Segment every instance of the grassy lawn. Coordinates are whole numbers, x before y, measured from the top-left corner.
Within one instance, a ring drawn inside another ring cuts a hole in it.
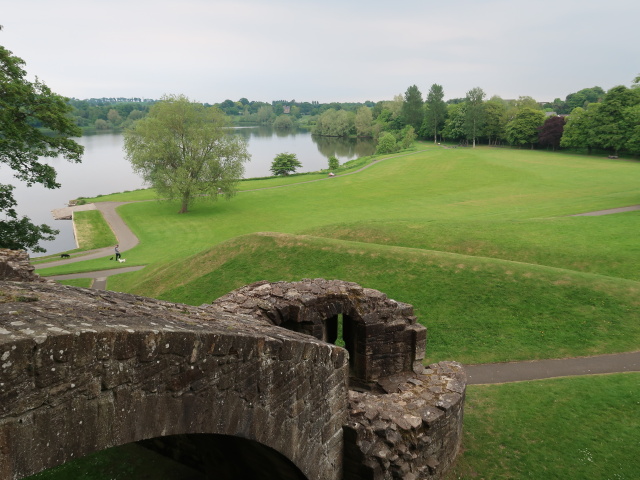
[[[640,248],[636,237],[640,226],[640,211],[597,217],[570,217],[578,213],[640,204],[640,163],[579,155],[498,148],[450,149],[420,145],[415,151],[376,163],[360,173],[327,179],[325,173],[274,179],[258,179],[241,182],[241,190],[232,201],[196,202],[188,215],[177,215],[178,205],[166,202],[140,202],[120,207],[119,212],[142,242],[126,254],[128,265],[148,265],[143,270],[109,279],[110,289],[194,304],[205,303],[247,283],[265,279],[273,281],[320,277],[343,279],[383,291],[392,298],[414,305],[419,321],[428,328],[427,361],[448,359],[471,363],[551,358],[640,350]],[[638,469],[639,446],[630,429],[638,430],[638,375],[631,374],[470,388],[465,423],[465,453],[451,478],[631,478]],[[108,260],[95,260],[38,271],[42,275],[110,268]],[[100,198],[121,201],[154,198],[149,190]],[[280,188],[261,189],[309,180],[323,180]]]
[[[640,387],[640,373],[568,378],[500,385],[468,386],[465,408],[465,422],[463,452],[446,480],[467,479],[537,479],[594,479],[629,480],[638,478],[640,470],[640,444],[637,437],[640,426],[640,404],[637,397]]]

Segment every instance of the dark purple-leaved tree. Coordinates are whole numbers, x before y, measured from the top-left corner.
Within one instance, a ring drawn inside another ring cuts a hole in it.
[[[545,120],[544,124],[539,127],[539,133],[538,142],[541,147],[551,147],[555,151],[560,146],[560,142],[563,134],[565,122],[565,116],[551,116]]]

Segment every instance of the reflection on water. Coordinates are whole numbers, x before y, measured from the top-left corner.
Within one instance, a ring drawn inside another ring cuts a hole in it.
[[[341,137],[329,137],[311,136],[312,140],[317,146],[320,153],[327,158],[334,156],[340,159],[348,160],[359,157],[372,155],[375,151],[375,145],[372,139],[353,139]]]
[[[56,169],[58,182],[62,185],[60,189],[48,190],[39,185],[29,187],[13,178],[13,172],[4,164],[0,164],[0,182],[15,185],[14,195],[18,203],[17,211],[20,216],[26,215],[36,224],[47,224],[61,232],[54,241],[41,243],[49,254],[75,248],[71,221],[53,221],[50,211],[64,206],[72,199],[133,190],[144,187],[141,178],[134,173],[124,155],[122,134],[107,133],[82,137],[76,140],[86,148],[82,163],[76,164],[57,158],[44,160]],[[295,153],[303,166],[299,171],[304,172],[316,171],[328,168],[328,158],[335,155],[341,163],[358,157],[372,154],[375,148],[372,141],[327,137],[312,137],[310,132],[303,129],[279,130],[264,126],[234,128],[235,133],[245,138],[252,158],[245,166],[245,178],[271,176],[270,167],[276,155],[286,152]]]

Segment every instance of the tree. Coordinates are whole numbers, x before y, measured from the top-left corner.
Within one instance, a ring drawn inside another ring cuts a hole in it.
[[[631,134],[630,127],[625,120],[624,112],[628,108],[640,103],[640,92],[634,89],[630,89],[624,86],[617,86],[610,89],[606,94],[595,114],[595,121],[596,125],[594,129],[597,145],[603,148],[611,150],[616,156],[619,151],[623,150],[628,139]]]
[[[423,128],[426,137],[426,132],[428,131],[433,134],[434,143],[437,143],[438,133],[443,125],[446,117],[447,110],[447,106],[443,99],[444,95],[443,87],[437,84],[433,84],[430,89],[427,96]]]
[[[271,172],[275,175],[287,175],[291,173],[294,173],[297,168],[302,167],[302,165],[297,158],[296,154],[290,153],[279,153],[274,159],[270,168]]]
[[[293,121],[289,116],[285,115],[282,115],[277,117],[273,123],[273,128],[277,129],[288,130],[286,129],[291,129],[295,126]]]
[[[84,148],[70,138],[80,136],[81,132],[70,116],[72,108],[68,104],[67,99],[52,92],[46,85],[36,78],[35,82],[30,82],[26,79],[25,62],[0,45],[0,162],[8,165],[14,172],[14,177],[25,182],[28,186],[40,184],[49,189],[59,188],[60,184],[56,182],[56,172],[54,168],[43,162],[41,158],[61,157],[76,163],[80,162]],[[52,240],[59,232],[44,224],[38,226],[32,223],[28,217],[19,217],[14,208],[17,204],[12,193],[14,186],[0,183],[0,212],[4,213],[5,220],[0,220],[0,247],[12,249],[29,249],[35,252],[47,251],[38,245],[41,240]],[[51,130],[54,134],[46,134],[39,130],[36,125]]]
[[[339,167],[340,166],[338,158],[333,155],[331,156],[330,156],[328,160],[328,164],[329,170],[337,170]]]
[[[416,85],[411,85],[405,93],[404,100],[402,107],[401,114],[403,119],[406,124],[412,126],[415,130],[419,129],[423,121],[424,116],[423,105],[424,104],[421,92]]]
[[[467,92],[466,99],[467,107],[466,111],[465,128],[469,138],[472,138],[473,146],[475,149],[476,139],[479,136],[485,120],[485,113],[483,101],[485,94],[481,88],[477,87]]]
[[[318,118],[315,126],[313,130],[313,135],[341,137],[349,135],[352,130],[354,125],[355,115],[344,110],[337,110],[330,108],[322,113]]]
[[[485,102],[485,114],[484,135],[487,137],[489,145],[497,145],[504,139],[507,114],[507,105],[505,101],[499,97],[495,96]]]
[[[399,140],[400,144],[400,148],[406,149],[412,146],[417,136],[413,127],[408,125],[400,132],[400,136]]]
[[[463,103],[458,103],[448,104],[447,109],[447,120],[445,121],[445,125],[442,131],[442,135],[443,139],[456,140],[460,142],[466,142],[467,138],[467,134],[465,128],[468,104],[465,102]]]
[[[513,145],[519,145],[530,144],[532,149],[534,145],[538,140],[539,127],[543,125],[545,118],[544,112],[525,107],[517,114],[515,118],[506,125],[506,136],[508,141]]]
[[[398,148],[396,142],[395,136],[390,132],[385,132],[378,141],[376,152],[378,154],[385,154],[397,152]]]
[[[124,132],[126,156],[136,173],[141,174],[144,180],[155,188],[161,197],[182,202],[179,213],[186,213],[190,203],[196,199],[206,198],[215,201],[218,197],[217,192],[222,191],[227,199],[235,195],[235,186],[244,173],[243,163],[250,160],[245,140],[227,133],[228,119],[218,107],[208,107],[190,101],[186,96],[164,96],[161,101],[152,106],[148,116],[138,121]]]
[[[601,104],[597,103],[588,104],[587,110],[580,107],[575,108],[571,113],[563,130],[563,135],[560,142],[560,146],[566,148],[587,148],[590,155],[593,147],[596,146],[594,131],[596,125],[595,120],[595,114]]]
[[[546,119],[543,125],[539,127],[538,140],[540,146],[546,147],[551,146],[554,151],[560,146],[560,142],[562,137],[565,123],[565,117],[557,116],[551,116]]]
[[[356,135],[359,137],[370,137],[372,133],[373,116],[371,109],[365,106],[362,106],[357,110],[354,122],[356,131]]]

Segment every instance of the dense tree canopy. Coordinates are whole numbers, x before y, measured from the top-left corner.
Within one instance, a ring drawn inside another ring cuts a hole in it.
[[[506,126],[506,135],[509,142],[513,145],[521,146],[527,144],[533,146],[538,140],[539,128],[543,125],[545,118],[545,114],[541,111],[526,107],[517,113],[514,119],[509,122]]]
[[[51,189],[61,187],[56,181],[56,170],[41,159],[59,156],[73,162],[80,162],[84,149],[69,137],[80,136],[80,131],[70,118],[71,107],[67,103],[67,99],[55,94],[41,81],[30,82],[25,78],[24,61],[0,45],[0,168],[3,164],[13,171],[14,176],[29,185],[38,184]],[[46,251],[37,244],[43,240],[50,240],[59,232],[46,225],[33,225],[28,217],[19,218],[15,210],[16,203],[12,193],[14,186],[0,184],[0,210],[6,219],[0,220],[0,247],[15,249],[30,249],[36,252]],[[45,133],[37,127],[51,130],[51,134]]]
[[[126,155],[134,170],[164,198],[181,200],[180,213],[187,213],[190,202],[202,198],[216,200],[220,191],[228,198],[235,194],[235,186],[244,173],[243,163],[250,160],[245,141],[239,137],[228,133],[229,122],[224,113],[215,107],[208,107],[192,102],[186,96],[166,96],[160,102],[153,105],[148,116],[138,121],[130,128],[125,131],[125,147]]]

